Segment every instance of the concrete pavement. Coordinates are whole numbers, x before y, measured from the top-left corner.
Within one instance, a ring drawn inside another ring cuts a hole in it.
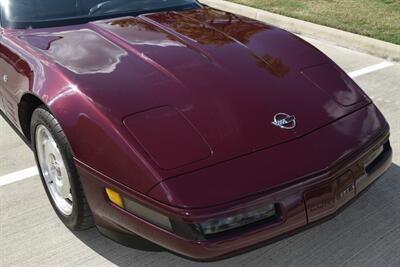
[[[347,208],[334,218],[298,234],[274,243],[228,259],[206,264],[218,266],[226,265],[235,266],[245,265],[254,266],[325,266],[329,265],[350,266],[358,265],[367,266],[400,266],[400,102],[400,64],[397,64],[356,77],[356,81],[374,100],[391,124],[392,142],[394,153],[394,163],[388,172]],[[115,266],[177,266],[200,265],[202,264],[190,261],[140,239],[133,248],[124,247],[102,236],[94,229],[79,233],[72,233],[60,222],[50,206],[38,176],[30,178],[0,187],[0,266]],[[0,117],[0,179],[5,175],[34,166],[33,156],[26,146],[4,121]],[[333,58],[346,72],[352,72],[382,63],[383,59],[353,51],[316,40],[306,39]]]

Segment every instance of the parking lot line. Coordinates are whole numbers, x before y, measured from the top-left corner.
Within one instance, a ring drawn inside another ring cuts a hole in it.
[[[38,170],[36,166],[34,166],[26,169],[11,173],[0,177],[0,186],[8,185],[9,184],[26,179],[30,178],[34,176],[38,175]]]
[[[394,65],[395,64],[387,61],[381,63],[367,67],[359,70],[348,73],[348,75],[352,78],[358,77],[366,74],[380,70]]]

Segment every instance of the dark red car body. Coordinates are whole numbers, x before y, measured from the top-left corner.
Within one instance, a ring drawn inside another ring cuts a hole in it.
[[[8,77],[8,82],[0,81],[1,110],[24,135],[29,136],[29,114],[35,106],[44,103],[60,123],[71,145],[83,186],[97,225],[105,232],[109,230],[130,234],[135,233],[167,248],[187,256],[202,259],[214,258],[243,249],[307,225],[334,213],[390,167],[389,126],[377,108],[355,83],[329,58],[301,39],[283,30],[242,17],[206,8],[181,12],[165,12],[93,22],[79,25],[27,30],[4,29],[1,36],[0,68]],[[200,240],[189,240],[152,224],[121,209],[108,201],[104,192],[104,187],[109,187],[170,218],[190,224],[227,214],[235,213],[259,203],[275,203],[279,210],[279,217],[272,222]],[[281,111],[296,116],[297,127],[290,131],[272,125],[274,115]],[[383,151],[372,163],[366,164],[369,154],[382,147]]]

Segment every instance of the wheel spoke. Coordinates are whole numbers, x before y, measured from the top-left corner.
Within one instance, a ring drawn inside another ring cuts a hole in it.
[[[39,125],[36,130],[35,136],[39,165],[46,183],[47,188],[54,202],[59,210],[65,215],[71,215],[73,202],[71,191],[70,178],[61,153],[56,142],[47,128],[43,125]]]

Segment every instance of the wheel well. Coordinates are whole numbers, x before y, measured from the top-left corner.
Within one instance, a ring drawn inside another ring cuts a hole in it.
[[[40,99],[35,96],[30,94],[25,94],[22,98],[18,106],[18,110],[20,125],[24,135],[29,141],[31,140],[30,125],[33,112],[36,108],[44,104]]]

